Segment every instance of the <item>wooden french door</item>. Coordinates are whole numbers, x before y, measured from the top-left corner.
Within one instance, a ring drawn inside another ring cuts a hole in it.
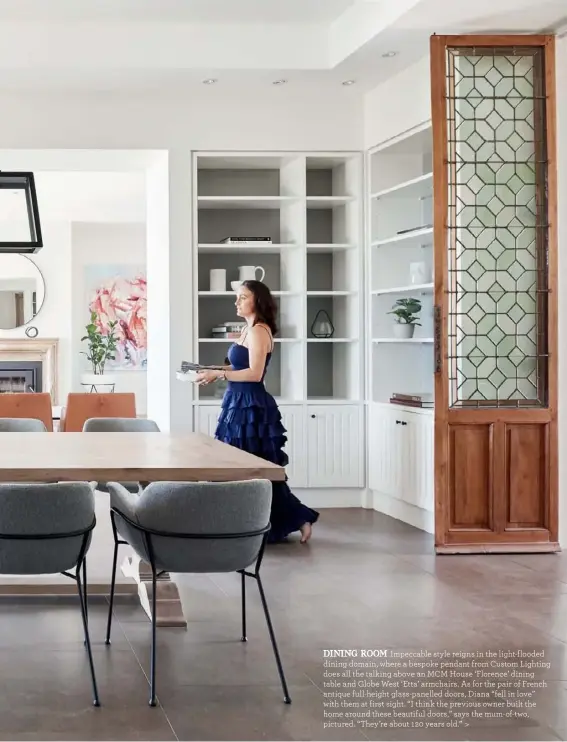
[[[558,549],[556,157],[554,38],[550,36],[433,36],[431,41],[434,207],[435,314],[435,537],[437,553],[524,551],[553,551]]]

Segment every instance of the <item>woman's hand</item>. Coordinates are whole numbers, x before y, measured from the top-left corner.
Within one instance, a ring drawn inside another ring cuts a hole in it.
[[[211,370],[207,369],[199,372],[196,377],[196,383],[199,385],[205,385],[212,382],[216,381],[219,377],[219,371],[215,370]]]

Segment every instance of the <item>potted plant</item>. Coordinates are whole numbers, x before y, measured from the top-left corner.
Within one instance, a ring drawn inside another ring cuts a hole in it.
[[[86,335],[81,338],[81,342],[87,341],[88,350],[80,352],[86,356],[92,367],[92,373],[81,374],[81,384],[98,387],[103,386],[114,386],[115,378],[108,374],[104,374],[106,362],[114,359],[118,340],[114,332],[117,322],[113,321],[109,322],[105,333],[100,329],[96,312],[91,312],[90,321],[86,326]]]
[[[413,337],[416,324],[421,326],[417,320],[422,308],[421,300],[413,298],[404,298],[396,301],[389,313],[394,315],[396,319],[393,327],[394,337],[402,339],[409,339]]]

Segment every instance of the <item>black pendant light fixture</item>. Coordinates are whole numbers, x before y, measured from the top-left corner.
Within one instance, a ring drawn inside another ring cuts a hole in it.
[[[43,247],[43,243],[34,176],[32,172],[8,172],[0,171],[0,253],[14,253],[33,254]]]

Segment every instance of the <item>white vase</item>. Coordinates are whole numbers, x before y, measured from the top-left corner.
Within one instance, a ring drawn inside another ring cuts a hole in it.
[[[431,278],[431,274],[426,263],[422,261],[410,263],[410,283],[413,285],[422,285],[430,282]]]
[[[413,337],[415,329],[415,324],[399,323],[395,323],[393,326],[393,333],[395,338],[402,339],[410,339]]]
[[[210,269],[210,292],[226,292],[226,269]]]

